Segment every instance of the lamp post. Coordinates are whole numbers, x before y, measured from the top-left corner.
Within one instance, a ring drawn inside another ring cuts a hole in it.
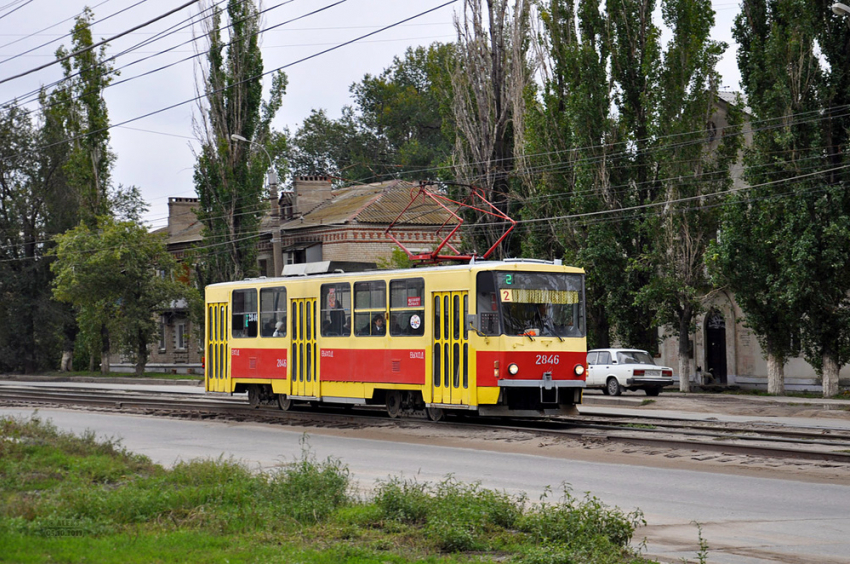
[[[234,141],[239,142],[243,142],[260,147],[266,154],[269,160],[270,166],[267,174],[268,182],[273,202],[272,213],[273,226],[272,241],[274,277],[280,276],[282,271],[282,260],[280,232],[279,207],[277,202],[278,196],[277,188],[279,183],[277,174],[273,166],[273,162],[268,152],[263,145],[257,143],[237,134],[231,134],[230,138]]]

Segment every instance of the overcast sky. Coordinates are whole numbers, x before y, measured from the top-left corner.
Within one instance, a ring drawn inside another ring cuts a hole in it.
[[[378,74],[408,47],[455,39],[452,20],[461,1],[355,43],[288,68],[289,86],[274,127],[295,129],[313,108],[326,108],[331,117],[338,117],[342,106],[351,103],[349,87],[367,73]],[[73,19],[86,5],[93,9],[96,22],[93,27],[95,41],[111,37],[169,12],[188,0],[0,0],[0,81],[50,62],[58,45],[71,45],[67,34],[73,26]],[[448,0],[264,0],[263,29],[279,26],[264,34],[261,41],[265,70],[272,70],[444,4]],[[113,171],[113,182],[139,186],[151,209],[145,218],[153,228],[165,226],[168,197],[195,197],[191,173],[194,166],[192,116],[197,110],[196,102],[186,104],[111,129],[111,145],[118,158]],[[111,123],[118,124],[195,98],[195,59],[182,61],[195,55],[191,28],[185,28],[115,59],[122,76],[105,92]],[[730,45],[720,66],[724,86],[739,90],[734,44],[730,29],[739,4],[730,0],[711,0],[717,15],[713,37]],[[110,43],[106,54],[115,55],[161,33],[187,25],[185,20],[199,13],[198,3]],[[58,64],[0,85],[0,103],[6,104],[62,77]],[[336,6],[288,24],[279,24],[340,2]],[[170,68],[133,78],[175,62]]]

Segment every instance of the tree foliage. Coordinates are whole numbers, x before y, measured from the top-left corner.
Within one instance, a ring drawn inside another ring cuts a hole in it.
[[[202,83],[198,88],[205,93],[196,130],[201,143],[194,174],[195,186],[199,199],[198,217],[204,224],[204,242],[197,258],[201,284],[238,279],[257,273],[256,248],[262,215],[269,209],[268,196],[264,187],[264,174],[269,166],[265,152],[255,147],[267,145],[275,151],[275,159],[279,158],[283,148],[279,138],[271,134],[271,122],[281,105],[287,82],[285,74],[279,72],[273,76],[270,97],[264,102],[262,96],[263,63],[259,46],[260,14],[253,1],[228,0],[225,15],[218,6],[212,7],[213,17],[205,19],[208,45],[206,69],[202,69]],[[222,35],[224,14],[229,32],[226,41]],[[251,141],[247,143],[232,140],[233,133]]]
[[[770,360],[779,365],[794,351],[797,334],[807,361],[823,374],[823,395],[830,396],[838,392],[838,370],[850,357],[850,255],[846,252],[850,238],[850,205],[848,159],[845,147],[850,133],[850,118],[835,110],[850,103],[850,76],[846,63],[850,32],[843,20],[831,14],[825,5],[788,0],[746,0],[733,30],[740,45],[739,62],[744,88],[756,127],[751,148],[747,153],[745,177],[753,188],[745,196],[734,199],[725,214],[714,266],[719,279],[729,284],[739,297],[749,325],[755,329]],[[771,379],[772,391],[782,393],[781,370]],[[742,279],[736,268],[753,275],[753,279]],[[732,245],[747,246],[744,253]]]
[[[102,327],[106,327],[119,349],[127,351],[136,365],[136,373],[142,376],[148,356],[148,345],[156,341],[158,328],[155,312],[168,309],[173,301],[180,299],[197,300],[197,291],[176,280],[178,265],[166,249],[164,241],[158,236],[150,234],[144,226],[135,222],[117,221],[105,216],[98,221],[94,230],[83,223],[56,238],[55,260],[50,267],[54,274],[53,293],[56,299],[75,306],[83,339],[89,341],[97,341]]]
[[[403,57],[395,57],[389,67],[377,76],[368,75],[350,87],[356,105],[343,107],[341,118],[331,119],[325,109],[314,109],[293,135],[290,151],[290,162],[293,172],[298,175],[330,175],[340,184],[347,182],[377,182],[397,178],[416,180],[440,177],[450,160],[454,139],[450,108],[451,92],[450,68],[454,54],[454,45],[435,43],[427,47],[408,48]]]

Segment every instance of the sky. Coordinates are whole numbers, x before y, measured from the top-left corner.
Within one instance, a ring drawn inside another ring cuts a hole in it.
[[[120,75],[104,93],[112,127],[110,144],[117,157],[111,178],[115,184],[136,185],[151,208],[144,218],[152,229],[166,226],[168,197],[194,197],[193,170],[198,143],[193,133],[193,116],[199,115],[195,88],[198,62],[204,62],[203,56],[192,58],[203,45],[200,24],[189,25],[193,15],[197,21],[200,2],[108,43],[107,56],[117,55],[132,47],[137,48],[114,59]],[[409,47],[455,40],[453,18],[462,0],[345,46],[302,62],[297,61],[440,6],[449,0],[264,0],[262,50],[265,71],[285,67],[290,84],[272,127],[294,131],[313,108],[325,108],[330,117],[339,117],[343,106],[353,104],[349,88],[366,74],[378,74]],[[73,19],[87,5],[94,11],[94,40],[108,39],[168,13],[189,0],[0,0],[0,82],[51,62],[59,45],[69,46]],[[712,38],[730,44],[718,68],[728,89],[739,90],[739,76],[735,59],[736,46],[731,36],[732,21],[740,8],[737,0],[712,0],[716,20]],[[0,84],[0,104],[27,100],[27,95],[62,78],[61,66],[54,65]],[[221,0],[204,0],[207,5]]]

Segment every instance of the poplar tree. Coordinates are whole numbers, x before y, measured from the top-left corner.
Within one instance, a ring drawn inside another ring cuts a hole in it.
[[[273,76],[269,101],[263,101],[262,88],[263,63],[259,45],[260,15],[254,1],[229,0],[224,14],[218,6],[212,7],[213,17],[204,20],[208,26],[205,33],[208,42],[207,67],[201,70],[201,83],[198,88],[206,95],[200,104],[200,116],[195,126],[200,143],[194,175],[195,187],[200,201],[197,215],[204,225],[202,249],[198,251],[197,266],[201,284],[240,279],[257,273],[256,253],[261,219],[269,208],[268,197],[264,187],[264,174],[269,169],[268,157],[256,145],[267,146],[274,150],[270,124],[281,104],[286,85],[286,74],[278,73]],[[233,134],[246,138],[253,143],[238,142],[232,139]],[[277,160],[281,148],[278,144],[275,156]],[[223,25],[222,18],[226,15],[227,26]],[[282,169],[282,164],[278,161],[275,166]]]
[[[796,348],[797,337],[807,360],[823,376],[823,394],[827,397],[837,394],[839,369],[850,357],[850,228],[850,165],[845,148],[850,130],[850,118],[838,109],[850,104],[850,79],[846,61],[850,32],[844,19],[829,12],[827,5],[789,0],[745,0],[733,32],[741,47],[738,57],[745,92],[755,126],[752,149],[747,153],[745,177],[753,188],[729,205],[745,206],[745,211],[731,207],[724,217],[716,267],[721,278],[729,282],[768,356],[770,392],[783,393],[781,365]],[[740,279],[735,269],[754,274],[754,280]],[[732,244],[747,246],[748,252],[738,254]]]
[[[703,311],[703,299],[712,288],[703,262],[707,247],[714,240],[718,225],[718,204],[732,184],[730,170],[737,158],[740,132],[734,127],[737,120],[736,108],[730,108],[727,119],[733,126],[722,132],[708,126],[717,108],[717,89],[720,78],[715,68],[727,45],[709,39],[715,16],[709,0],[662,0],[662,13],[665,25],[672,31],[672,37],[665,51],[659,79],[657,143],[652,155],[659,194],[653,197],[660,211],[647,216],[645,224],[648,233],[654,233],[650,250],[637,262],[648,274],[649,283],[638,291],[636,300],[655,308],[658,325],[667,327],[678,339],[678,371],[681,391],[690,391],[689,375],[693,373],[690,337],[696,316]]]

